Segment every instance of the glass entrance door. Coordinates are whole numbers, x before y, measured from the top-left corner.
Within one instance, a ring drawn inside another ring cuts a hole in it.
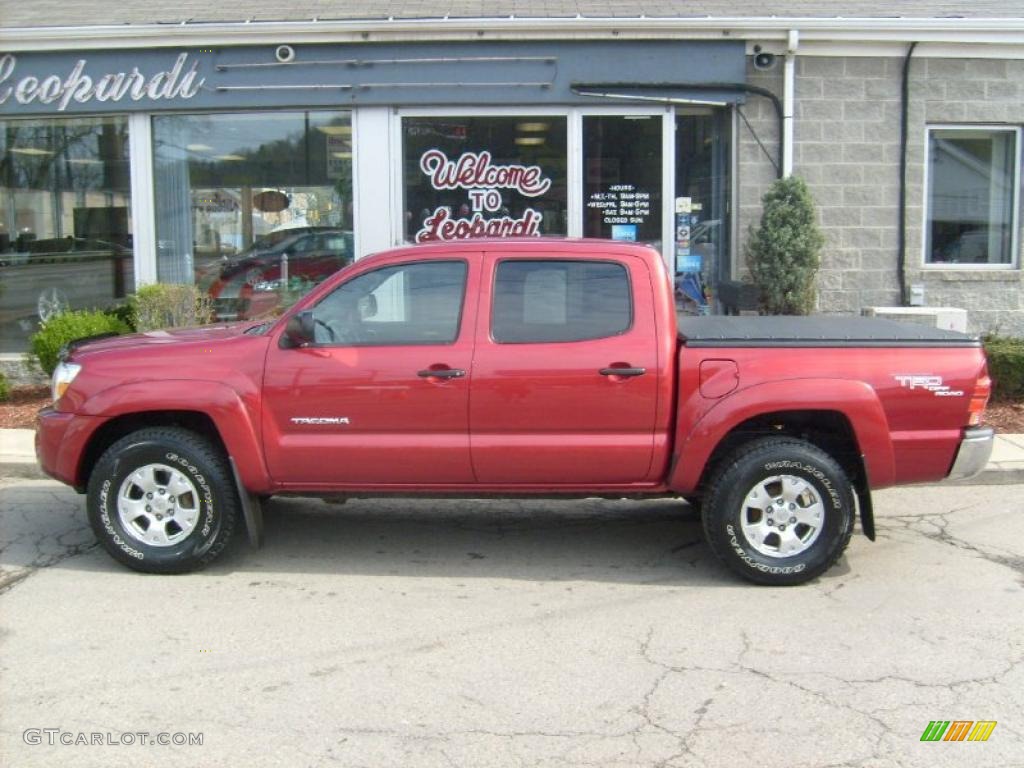
[[[647,243],[662,249],[663,199],[663,119],[661,114],[627,114],[623,115],[583,115],[582,120],[583,175],[583,235],[587,237],[606,238]]]
[[[729,110],[723,109],[680,109],[676,114],[675,147],[675,197],[673,207],[674,254],[677,309],[685,314],[708,314],[715,311],[715,298],[719,284],[731,278],[730,240],[731,152],[731,123]]]

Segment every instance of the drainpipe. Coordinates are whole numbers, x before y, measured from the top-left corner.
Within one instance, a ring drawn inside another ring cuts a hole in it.
[[[910,45],[904,57],[901,80],[900,152],[898,224],[897,265],[901,306],[909,306],[909,294],[906,269],[906,219],[907,197],[907,163],[909,104],[909,82],[911,59],[918,43],[914,41]]]
[[[782,175],[785,179],[792,175],[793,169],[793,154],[794,134],[793,130],[794,114],[796,54],[799,43],[799,30],[791,29],[788,33],[788,41],[786,55],[784,60],[782,141],[783,147],[782,156]]]

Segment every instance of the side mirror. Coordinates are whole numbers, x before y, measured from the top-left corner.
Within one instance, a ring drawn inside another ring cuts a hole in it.
[[[374,294],[367,294],[359,299],[357,306],[360,320],[364,320],[375,316],[378,310],[377,301]]]
[[[306,310],[290,317],[282,337],[282,347],[299,348],[311,345],[315,341],[314,326],[314,320],[312,311]]]

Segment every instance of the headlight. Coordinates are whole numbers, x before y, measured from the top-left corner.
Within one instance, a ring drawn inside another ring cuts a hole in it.
[[[55,402],[60,399],[69,387],[82,368],[82,365],[65,362],[60,362],[54,371],[51,392],[53,401]]]

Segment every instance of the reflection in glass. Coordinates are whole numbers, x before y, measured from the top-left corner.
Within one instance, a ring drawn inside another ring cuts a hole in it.
[[[731,278],[729,253],[731,228],[729,218],[731,125],[728,110],[693,110],[679,111],[676,118],[675,201],[669,212],[673,216],[676,300],[677,309],[687,314],[707,314],[712,311],[719,284]]]
[[[157,231],[157,277],[164,282],[195,282],[211,294],[218,319],[247,319],[277,312],[354,258],[352,215],[352,137],[350,112],[275,112],[160,116],[154,118],[154,161]]]
[[[134,288],[130,207],[131,203],[127,120],[121,117],[0,121],[0,353],[26,351],[28,338],[49,316],[66,309],[103,309],[115,304]]]

